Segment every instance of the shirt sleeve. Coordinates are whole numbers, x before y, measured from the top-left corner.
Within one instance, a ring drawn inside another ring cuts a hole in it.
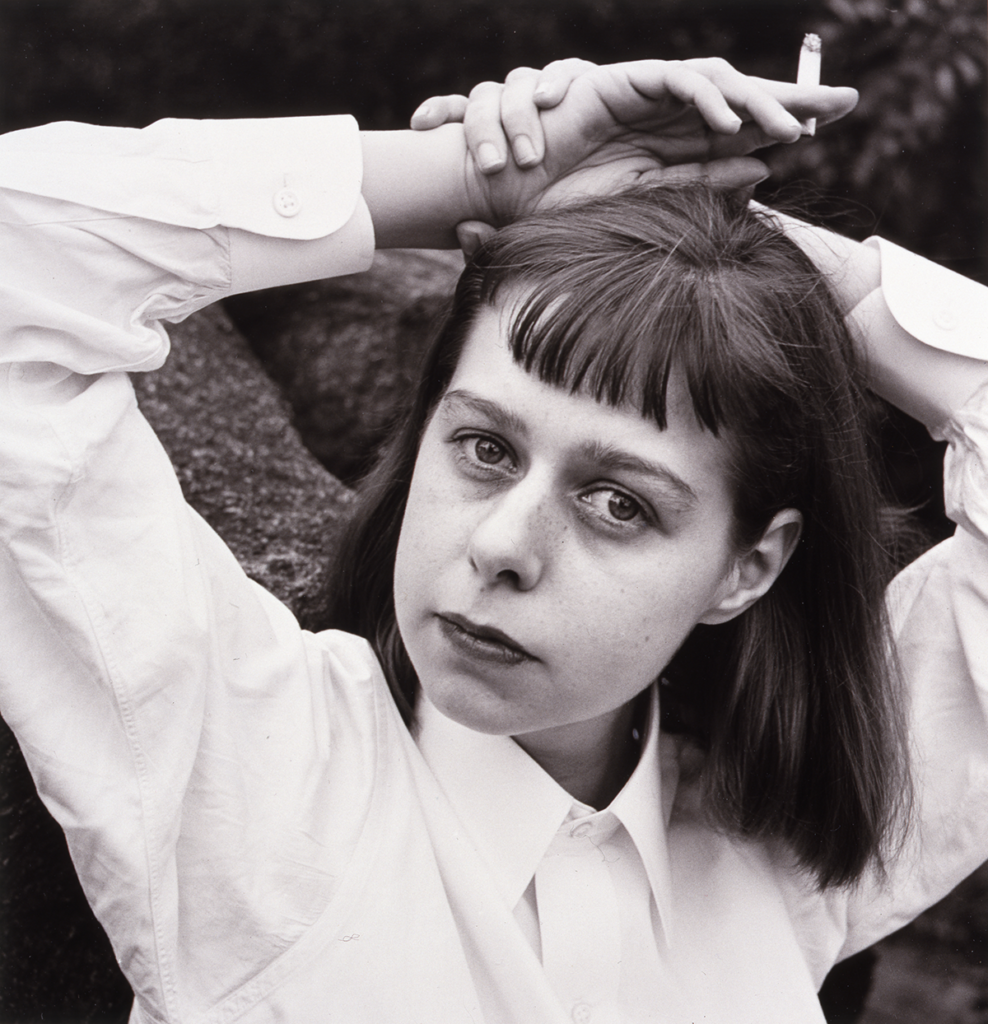
[[[944,428],[949,444],[945,462],[946,511],[959,526],[954,536],[931,550],[899,574],[889,589],[888,603],[897,656],[906,691],[915,792],[911,826],[900,852],[891,860],[888,878],[865,885],[852,895],[848,906],[847,933],[840,956],[847,956],[908,923],[988,859],[988,386],[981,388]]]
[[[160,122],[142,131],[59,125],[0,137],[0,709],[19,742],[42,799],[63,828],[81,881],[148,1020],[184,1019],[234,991],[294,942],[326,904],[336,866],[324,853],[330,825],[316,830],[330,733],[321,680],[366,676],[368,658],[359,644],[316,650],[286,608],[245,577],[227,547],[185,502],[167,456],[138,410],[126,371],[160,366],[169,345],[159,321],[179,319],[237,288],[363,269],[374,242],[360,194],[359,138],[349,118],[237,123]],[[336,843],[346,855],[347,836],[336,821]]]
[[[370,264],[374,246],[370,218],[360,194],[361,170],[359,131],[351,117],[247,121],[161,121],[141,131],[61,123],[0,136],[0,258],[4,270],[0,293],[0,331],[3,362],[51,362],[86,375],[112,369],[144,370],[159,366],[167,354],[167,339],[159,321],[179,319],[232,292],[363,270]]]

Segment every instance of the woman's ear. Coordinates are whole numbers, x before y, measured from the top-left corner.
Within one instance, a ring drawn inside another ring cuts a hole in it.
[[[795,548],[801,534],[803,521],[801,513],[794,509],[784,509],[775,515],[757,544],[738,558],[722,586],[715,602],[699,621],[708,624],[718,624],[728,621],[745,611],[769,590],[782,571]]]

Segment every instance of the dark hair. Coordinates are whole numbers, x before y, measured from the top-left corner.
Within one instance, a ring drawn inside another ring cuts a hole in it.
[[[511,342],[516,363],[551,385],[586,393],[609,405],[631,403],[662,429],[666,422],[666,388],[671,372],[681,373],[700,423],[726,440],[731,452],[737,548],[741,551],[757,542],[776,511],[796,507],[804,517],[803,537],[771,591],[727,625],[697,627],[667,667],[662,699],[667,722],[691,731],[706,751],[702,776],[706,805],[718,825],[740,835],[783,842],[823,886],[851,883],[888,851],[910,791],[901,705],[884,613],[883,592],[891,573],[880,539],[881,496],[869,458],[866,402],[852,344],[833,296],[813,264],[784,234],[737,196],[700,185],[638,190],[531,217],[499,232],[466,267],[427,361],[413,407],[366,482],[340,561],[334,626],[362,634],[373,643],[403,715],[410,716],[418,683],[396,627],[392,593],[395,552],[421,433],[450,380],[476,313],[516,286],[524,300],[514,318]]]

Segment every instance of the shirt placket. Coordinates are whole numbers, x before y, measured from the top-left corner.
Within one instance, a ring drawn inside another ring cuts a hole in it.
[[[617,852],[608,842],[618,823],[608,811],[568,821],[558,830],[534,875],[544,970],[553,988],[576,1024],[609,1024],[618,1020],[617,1003],[621,972],[621,927],[617,895],[609,864]]]

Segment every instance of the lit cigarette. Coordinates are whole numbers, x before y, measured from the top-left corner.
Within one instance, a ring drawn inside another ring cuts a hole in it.
[[[804,37],[799,56],[797,75],[797,85],[819,85],[821,77],[821,61],[822,41],[816,33],[807,33]],[[811,136],[815,134],[816,118],[808,118],[805,123],[805,132]]]

